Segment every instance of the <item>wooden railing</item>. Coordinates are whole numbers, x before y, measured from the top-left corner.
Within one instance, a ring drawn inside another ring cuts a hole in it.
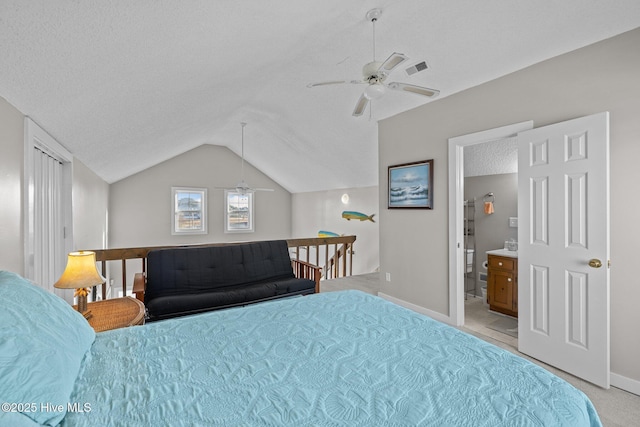
[[[286,239],[293,259],[305,261],[321,267],[320,261],[324,261],[325,277],[335,278],[352,274],[353,254],[353,245],[357,236],[342,236],[338,237],[316,238]],[[146,261],[148,253],[152,250],[169,248],[219,246],[239,244],[244,242],[227,242],[223,243],[197,244],[193,245],[176,245],[145,247],[108,249],[92,249],[96,254],[96,259],[101,265],[102,276],[107,277],[107,262],[120,262],[121,266],[122,288],[122,294],[126,296],[128,287],[127,283],[127,262],[131,260],[140,260],[140,267],[135,269],[130,279],[133,279],[134,274],[140,272],[146,272]],[[102,299],[107,299],[107,287],[105,283],[101,288]]]
[[[354,253],[353,248],[343,244],[334,254],[330,259],[328,264],[325,265],[324,270],[325,278],[329,279],[341,277],[340,274],[340,263],[341,259],[345,259],[348,254],[351,260]],[[343,263],[343,269],[347,266]],[[346,275],[343,270],[343,277]]]
[[[343,277],[352,275],[353,257],[353,244],[356,240],[356,236],[341,236],[339,237],[296,239],[291,239],[287,240],[290,249],[295,248],[294,254],[296,259],[300,259],[314,264],[318,266],[323,266],[324,279]],[[320,262],[324,260],[324,265]],[[305,255],[301,256],[304,251]]]

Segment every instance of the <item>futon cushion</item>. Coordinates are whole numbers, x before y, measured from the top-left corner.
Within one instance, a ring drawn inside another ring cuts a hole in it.
[[[221,288],[226,288],[242,284],[255,284],[271,279],[280,280],[294,277],[287,242],[283,240],[276,240],[218,246],[174,248],[150,251],[147,260],[147,288],[145,294],[145,305],[157,297],[207,292]]]
[[[166,318],[198,313],[211,310],[213,308],[224,308],[256,302],[264,301],[280,297],[284,295],[291,296],[313,294],[315,290],[315,282],[307,279],[288,278],[275,281],[262,283],[216,289],[209,292],[204,292],[196,294],[187,294],[157,297],[147,303],[146,307],[153,316],[153,320],[160,320]]]
[[[71,392],[83,359],[94,341],[95,333],[83,316],[62,299],[29,282],[16,274],[0,270],[0,403],[16,404],[15,408],[9,407],[0,412],[0,425],[15,425],[19,413],[40,424],[54,426],[58,424],[66,414]]]

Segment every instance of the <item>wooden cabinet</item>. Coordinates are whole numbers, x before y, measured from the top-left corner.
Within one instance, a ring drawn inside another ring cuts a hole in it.
[[[491,310],[512,316],[517,317],[518,308],[517,263],[517,258],[507,257],[488,254],[488,263],[487,292],[488,302]]]

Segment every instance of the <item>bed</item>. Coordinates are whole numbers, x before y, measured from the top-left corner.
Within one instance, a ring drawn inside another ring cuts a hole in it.
[[[456,329],[381,299],[358,291],[345,291],[290,298],[94,334],[82,317],[61,300],[11,273],[0,272],[0,398],[0,425],[24,426],[47,425],[76,426],[463,426],[600,426],[600,420],[591,402],[582,392],[535,364]]]

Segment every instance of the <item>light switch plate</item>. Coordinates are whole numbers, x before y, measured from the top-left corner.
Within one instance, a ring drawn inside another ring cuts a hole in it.
[[[517,228],[518,226],[518,218],[516,217],[509,217],[509,227],[513,228]]]

